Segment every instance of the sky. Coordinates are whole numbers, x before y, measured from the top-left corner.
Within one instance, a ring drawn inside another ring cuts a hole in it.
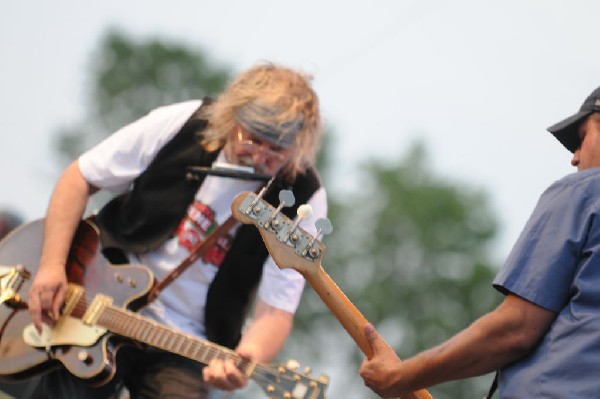
[[[452,180],[487,190],[495,214],[502,227],[495,249],[500,258],[506,256],[542,191],[555,180],[575,170],[570,165],[571,155],[544,128],[577,111],[586,96],[600,84],[597,17],[600,13],[600,2],[593,0],[459,0],[448,2],[437,0],[342,1],[305,0],[301,2],[257,0],[249,1],[222,0],[215,2],[176,0],[165,2],[103,0],[95,3],[69,0],[46,2],[6,2],[0,15],[0,152],[0,209],[11,210],[30,220],[42,217],[58,172],[52,139],[57,128],[80,121],[85,115],[87,74],[100,38],[112,26],[138,39],[162,37],[205,50],[213,62],[240,71],[266,59],[313,74],[325,123],[336,131],[335,163],[338,173],[332,191],[359,188],[361,164],[367,159],[397,162],[416,139],[426,143],[433,171]]]

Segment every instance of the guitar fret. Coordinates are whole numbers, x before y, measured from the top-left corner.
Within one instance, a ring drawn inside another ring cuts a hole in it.
[[[195,344],[193,344],[195,350],[193,356],[194,359],[199,359],[205,363],[204,359],[200,354],[199,356],[199,351],[203,349],[203,345]]]
[[[173,348],[175,353],[182,355],[185,353],[182,351],[182,348],[185,342],[185,337],[179,336],[177,336],[174,341],[175,341],[174,344]]]
[[[167,336],[164,332],[164,330],[162,327],[158,329],[160,334],[159,346],[160,348],[164,348],[166,343],[168,340],[168,334]]]
[[[146,342],[153,344],[156,342],[156,337],[157,333],[156,329],[152,326],[149,331],[147,340]]]
[[[180,338],[182,337],[176,335],[171,337],[171,347],[173,350],[173,352],[180,353],[178,349],[181,345],[180,342]]]
[[[145,323],[142,328],[142,330],[140,334],[140,340],[143,341],[147,341],[149,335],[152,330],[148,323]]]
[[[121,320],[121,324],[123,325],[124,330],[127,334],[129,336],[135,336],[134,331],[134,322],[132,321],[128,323],[123,324]]]
[[[132,335],[136,337],[139,337],[140,335],[140,330],[142,327],[142,323],[139,322],[141,321],[136,320],[129,324],[131,325],[130,330],[132,331]]]
[[[161,347],[161,343],[164,338],[164,337],[160,329],[159,328],[155,328],[153,339],[154,345],[158,347]]]
[[[214,358],[212,348],[209,344],[205,344],[203,350],[203,357],[205,362],[208,363]]]
[[[176,336],[170,335],[172,334],[167,334],[166,330],[165,332],[166,336],[165,345],[166,347],[170,348],[171,351],[174,351],[172,350],[175,346],[174,343],[176,340]]]
[[[187,355],[189,352],[190,347],[192,344],[190,340],[186,340],[184,339],[182,343],[181,351],[180,353],[184,355]]]
[[[132,324],[132,334],[136,336],[137,337],[141,337],[144,330],[144,323],[142,323],[138,320],[135,320]]]
[[[269,374],[275,372],[269,368],[240,357],[233,351],[227,348],[222,348],[209,342],[172,330],[151,320],[147,320],[138,314],[111,306],[107,306],[102,312],[98,320],[99,324],[118,334],[146,343],[158,348],[187,357],[205,364],[214,359],[219,359],[223,360],[232,359],[240,370],[244,373],[249,372],[253,375],[256,371]]]

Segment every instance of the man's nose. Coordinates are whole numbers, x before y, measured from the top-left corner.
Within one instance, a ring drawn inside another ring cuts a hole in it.
[[[266,164],[267,158],[267,156],[263,150],[261,146],[260,148],[257,148],[257,150],[253,152],[252,156],[253,162],[257,165],[262,165]]]

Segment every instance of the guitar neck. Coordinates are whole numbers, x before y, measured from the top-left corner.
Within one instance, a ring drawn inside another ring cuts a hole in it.
[[[364,330],[368,322],[365,318],[324,270],[320,265],[316,273],[311,272],[303,274],[307,281],[325,304],[335,316],[362,351],[368,358],[372,357],[373,351],[365,335]]]
[[[179,332],[132,312],[112,306],[108,306],[102,312],[98,320],[97,324],[116,334],[141,342],[166,351],[180,355],[207,365],[212,359],[233,359],[240,370],[250,377],[254,371],[255,363],[241,357],[235,352],[227,348],[215,345],[208,341]]]
[[[241,193],[236,196],[231,206],[233,216],[239,221],[245,224],[252,224],[257,227],[270,254],[280,268],[290,268],[300,272],[353,339],[365,355],[370,359],[373,355],[373,350],[365,335],[365,327],[368,322],[323,269],[320,263],[320,259],[325,249],[321,243],[281,213],[279,211],[285,203],[293,203],[293,194],[290,202],[289,194],[283,190],[280,194],[280,207],[276,209],[271,205],[261,199],[261,195],[257,195],[250,193]],[[420,390],[404,396],[400,399],[433,399],[426,390]],[[319,231],[326,235],[325,229],[331,232],[331,225],[327,223],[322,223],[318,220],[315,224]]]
[[[365,355],[370,359],[373,355],[373,350],[367,339],[365,332],[365,327],[368,322],[366,319],[319,264],[319,267],[310,272],[302,273],[307,281],[325,304],[335,316]],[[410,394],[401,396],[401,399],[432,399],[432,397],[425,389],[421,389]]]

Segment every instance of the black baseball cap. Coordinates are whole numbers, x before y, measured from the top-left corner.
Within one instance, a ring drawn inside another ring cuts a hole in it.
[[[580,144],[578,129],[581,122],[588,116],[596,112],[600,112],[600,87],[597,87],[586,99],[577,113],[550,127],[546,129],[555,136],[570,152],[574,153],[579,148]]]

